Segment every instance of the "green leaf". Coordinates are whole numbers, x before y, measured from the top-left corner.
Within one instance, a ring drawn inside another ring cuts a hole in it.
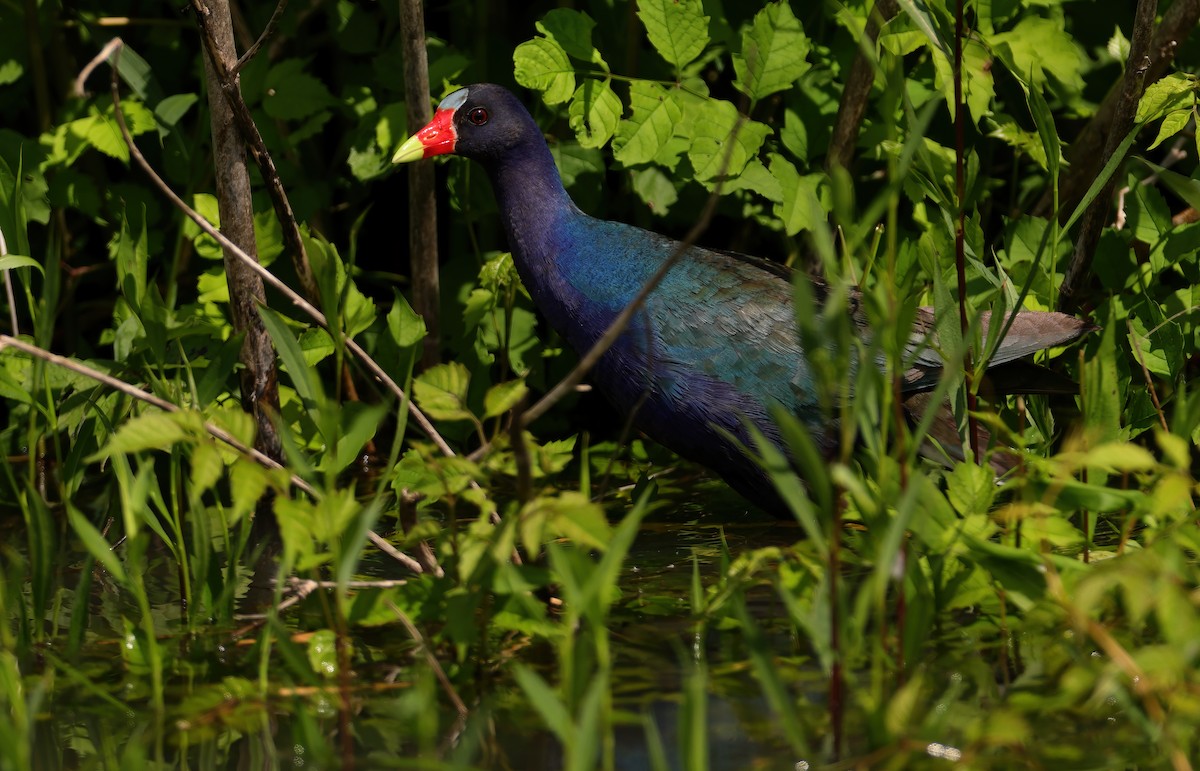
[[[166,97],[158,103],[154,110],[154,114],[161,123],[168,127],[174,127],[198,100],[198,95],[193,93],[184,93]]]
[[[770,156],[770,172],[779,183],[782,193],[782,201],[774,205],[774,214],[783,224],[788,235],[792,236],[804,230],[812,229],[825,221],[825,210],[821,201],[825,178],[823,174],[800,175],[793,164],[781,155],[773,153]]]
[[[734,66],[737,77],[733,85],[755,102],[770,94],[787,89],[810,67],[806,60],[812,44],[805,35],[800,21],[795,17],[787,3],[778,2],[766,6],[755,15],[752,26],[743,33],[741,56],[734,56]]]
[[[1048,76],[1073,93],[1078,94],[1083,88],[1082,72],[1087,62],[1087,57],[1074,38],[1064,29],[1062,20],[1055,20],[1032,16],[1025,16],[1010,30],[993,36],[992,45],[997,48],[1019,78],[1031,80],[1031,85],[1042,87],[1048,83]]]
[[[598,148],[603,146],[613,135],[617,128],[622,112],[621,102],[613,92],[609,82],[587,78],[574,94],[568,112],[570,124],[581,146],[587,148]]]
[[[221,453],[212,441],[200,441],[193,446],[190,457],[191,465],[190,481],[191,485],[190,494],[197,497],[212,488],[218,481],[224,472],[225,466]]]
[[[263,109],[270,117],[281,120],[297,120],[309,117],[336,104],[331,93],[321,81],[303,71],[306,61],[293,58],[284,60],[273,66],[267,75],[265,82],[266,90],[263,99]]]
[[[472,415],[466,405],[470,374],[465,365],[458,362],[452,362],[431,367],[416,378],[413,384],[413,395],[421,409],[432,419],[450,421],[471,419]]]
[[[915,0],[898,0],[898,4],[915,27],[924,33],[932,48],[941,52],[946,58],[951,55],[950,49],[941,38],[935,25],[933,18],[924,2],[919,3]]]
[[[963,44],[963,98],[973,121],[977,123],[990,112],[995,95],[994,79],[991,73],[992,58],[990,53],[978,40],[968,39]],[[936,51],[932,57],[935,68],[935,85],[943,94],[948,105],[954,105],[954,81],[952,60]]]
[[[37,269],[39,273],[44,273],[44,268],[38,261],[26,256],[11,254],[7,254],[0,258],[0,270],[8,270],[20,268],[29,267]]]
[[[683,111],[673,92],[659,84],[646,81],[634,81],[630,87],[630,99],[631,115],[619,123],[613,143],[614,158],[627,167],[650,162],[672,137],[683,116]]]
[[[485,411],[485,417],[491,418],[503,414],[514,407],[529,392],[524,380],[513,380],[493,386],[489,389],[484,399]]]
[[[771,129],[762,123],[746,119],[739,122],[740,116],[732,103],[723,100],[691,99],[686,107],[684,124],[681,128],[693,142],[688,150],[688,156],[695,170],[695,178],[699,181],[711,180],[719,176],[735,178],[758,151]],[[733,146],[728,148],[732,138]]]
[[[117,454],[125,454],[148,450],[165,450],[188,437],[188,433],[174,415],[160,412],[151,412],[133,418],[122,425],[105,446],[93,459],[98,459]]]
[[[67,124],[69,132],[76,136],[82,135],[86,143],[108,156],[125,162],[129,160],[129,150],[116,121],[114,109],[110,106],[102,113],[96,112],[88,118],[83,118]],[[130,135],[135,137],[153,130],[156,126],[154,115],[142,103],[131,100],[122,100],[121,107]]]
[[[513,55],[515,80],[521,85],[541,92],[543,100],[550,105],[563,103],[571,97],[575,90],[575,75],[566,53],[556,41],[544,38],[535,38],[520,45],[516,48]]]
[[[262,305],[259,310],[264,325],[290,377],[295,388],[307,410],[314,410],[324,402],[322,388],[317,373],[306,364],[304,353],[297,339],[283,316]]]
[[[1166,140],[1173,137],[1185,128],[1192,116],[1193,110],[1190,108],[1177,110],[1168,113],[1161,123],[1159,131],[1154,141],[1146,150],[1153,149]]]
[[[574,730],[570,720],[568,710],[544,679],[527,666],[518,664],[514,670],[514,676],[529,700],[546,724],[560,741],[566,744],[573,738]]]
[[[1139,103],[1135,117],[1137,123],[1145,123],[1156,119],[1184,106],[1196,88],[1198,83],[1193,76],[1181,73],[1172,73],[1147,87]]]
[[[551,9],[535,26],[544,37],[555,42],[570,56],[585,62],[598,64],[607,72],[608,66],[599,52],[592,44],[592,31],[597,23],[585,13],[567,8]]]
[[[256,463],[248,462],[235,462],[230,468],[229,478],[230,482],[230,520],[232,525],[254,510],[258,502],[269,487],[271,479],[268,471]],[[286,499],[278,496],[276,503],[280,503]]]
[[[121,231],[117,245],[115,257],[119,285],[126,299],[137,309],[141,308],[146,288],[149,253],[147,242],[146,221],[146,211],[144,206],[131,223],[128,208],[123,214]],[[131,225],[137,226],[136,233]]]
[[[665,215],[669,209],[678,199],[678,193],[672,180],[659,167],[651,166],[633,172],[632,179],[632,185],[634,190],[651,211],[660,216]]]
[[[72,505],[68,503],[67,508],[68,518],[72,528],[83,543],[88,552],[121,584],[127,584],[127,578],[121,562],[99,530],[89,521]]]
[[[402,349],[411,347],[422,341],[428,332],[423,317],[416,313],[402,294],[394,289],[394,300],[393,305],[387,315],[388,331],[394,342]]]
[[[709,41],[708,25],[710,17],[704,16],[701,0],[639,0],[637,13],[646,28],[648,37],[653,46],[666,61],[680,70],[699,56]]]
[[[324,629],[313,633],[308,642],[306,652],[309,663],[315,673],[329,681],[336,676],[338,671],[338,662],[337,639],[336,635],[332,630]]]

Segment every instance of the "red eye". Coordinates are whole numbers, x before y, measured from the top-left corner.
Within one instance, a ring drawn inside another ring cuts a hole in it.
[[[488,111],[484,108],[480,107],[475,107],[470,110],[467,115],[467,119],[474,125],[481,126],[487,123],[489,119]]]

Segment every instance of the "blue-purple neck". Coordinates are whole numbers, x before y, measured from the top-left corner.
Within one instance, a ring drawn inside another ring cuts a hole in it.
[[[565,190],[552,155],[538,131],[528,140],[510,149],[501,157],[487,160],[485,165],[496,194],[501,214],[511,246],[520,264],[523,259],[530,270],[549,268],[554,258],[554,241],[569,217],[582,215]]]

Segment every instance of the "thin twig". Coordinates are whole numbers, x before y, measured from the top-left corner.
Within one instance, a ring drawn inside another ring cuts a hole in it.
[[[881,26],[890,20],[899,11],[895,0],[877,0],[870,12],[839,103],[826,159],[826,170],[831,170],[835,167],[848,167],[852,161],[862,122],[874,83],[878,62],[875,46]]]
[[[84,84],[95,68],[110,58],[113,53],[124,45],[121,37],[115,37],[107,43],[93,59],[86,64],[74,81],[72,92],[74,96],[79,97],[85,96]]]
[[[1051,191],[1047,190],[1032,209],[1032,214],[1039,217],[1058,216],[1064,220],[1077,206],[1106,162],[1105,145],[1117,106],[1122,97],[1123,81],[1117,81],[1112,87],[1081,132],[1071,142],[1063,152],[1069,164],[1060,182],[1060,211],[1052,212],[1053,199]],[[1200,14],[1200,0],[1173,0],[1163,13],[1161,21],[1154,31],[1147,53],[1151,61],[1145,76],[1145,84],[1154,83],[1164,76],[1176,53],[1196,27]]]
[[[1138,104],[1144,91],[1146,74],[1152,65],[1150,55],[1151,41],[1158,4],[1157,0],[1138,0],[1135,16],[1128,60],[1122,82],[1120,96],[1115,108],[1100,164],[1105,165],[1118,149],[1124,137],[1133,127]],[[1108,219],[1117,178],[1115,173],[1103,187],[1082,217],[1078,236],[1059,291],[1059,309],[1068,311],[1077,307],[1080,292],[1103,228]]]
[[[7,335],[0,335],[0,350],[10,347],[51,364],[84,376],[133,398],[171,413],[182,413],[182,408],[155,395],[73,359],[59,355]],[[264,467],[274,470],[287,470],[284,466],[255,448],[244,445],[232,435],[213,423],[205,422],[204,429],[211,436],[227,445],[239,453],[251,458]],[[299,476],[292,474],[290,480],[293,486],[315,498],[319,496],[315,489]]]
[[[133,158],[159,190],[206,233],[215,239],[226,249],[286,296],[332,334],[336,335],[340,333],[329,325],[323,314],[241,249],[182,200],[155,172],[133,141],[120,106],[117,73],[114,67],[112,79],[114,114],[123,138]],[[432,440],[449,456],[455,456],[453,451],[425,416],[378,364],[352,338],[345,338],[345,345],[357,356],[367,369],[391,390],[403,404],[407,404],[411,415]],[[372,530],[367,536],[380,548],[413,572],[420,573],[424,572],[420,563],[395,549]],[[118,37],[114,50],[119,50],[123,43]],[[313,495],[312,489],[305,484],[309,493]],[[436,574],[442,575],[439,566]]]
[[[13,287],[9,269],[5,269],[3,273],[7,300],[9,308],[11,332],[15,336],[20,334],[16,305],[15,294]],[[8,255],[7,247],[2,228],[0,228],[0,259]]]
[[[274,163],[240,90],[240,83],[236,71],[231,71],[221,56],[210,23],[208,10],[201,0],[192,0],[192,4],[205,48],[232,114],[248,150],[259,168],[281,228],[284,245],[290,256],[304,294],[312,302],[319,297],[316,283],[293,210]]]
[[[432,652],[418,629],[404,612],[388,599],[385,604],[395,613],[421,650],[459,715],[463,717],[469,714],[469,710],[457,693],[445,672]]]
[[[258,52],[264,43],[274,35],[283,12],[287,5],[287,0],[279,0],[274,12],[259,37],[237,61],[231,70],[231,75],[236,76],[241,70]]]
[[[228,249],[303,312],[332,334],[338,335],[340,331],[332,327],[323,314],[319,310],[230,241],[216,228],[178,196],[153,169],[137,147],[128,131],[119,103],[115,103],[114,115],[132,157],[164,196],[198,226],[204,232],[216,240],[224,248]],[[345,344],[371,374],[402,402],[407,404],[410,414],[443,454],[452,457],[456,455],[422,411],[410,400],[399,386],[367,352],[352,338],[346,338]]]
[[[349,589],[386,589],[399,587],[408,584],[408,579],[391,579],[348,581],[341,585],[336,581],[326,581],[301,578],[293,575],[288,581],[288,586],[292,594],[275,607],[274,612],[279,614],[289,609],[303,600],[318,589],[336,589],[340,586]],[[259,622],[267,620],[269,614],[238,614],[237,619]],[[240,630],[235,636],[239,636],[245,632]],[[259,623],[252,626],[262,625]]]

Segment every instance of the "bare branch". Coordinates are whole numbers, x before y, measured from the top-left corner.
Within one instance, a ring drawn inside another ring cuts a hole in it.
[[[1128,61],[1126,65],[1119,98],[1114,109],[1102,157],[1097,159],[1101,168],[1109,162],[1126,134],[1133,128],[1137,106],[1144,91],[1146,75],[1151,66],[1151,40],[1158,0],[1138,0]],[[1073,252],[1059,290],[1059,306],[1063,311],[1076,308],[1083,277],[1090,265],[1103,228],[1108,219],[1118,174],[1114,174],[1103,187],[1083,216]]]
[[[15,336],[20,334],[16,305],[15,295],[10,274],[10,270],[6,269],[3,271],[6,296],[9,307],[11,332]],[[8,254],[6,243],[2,229],[0,229],[0,259]]]
[[[276,8],[260,36],[240,58],[232,69],[232,75],[236,76],[245,65],[256,56],[263,44],[274,35],[283,12],[287,6],[287,0],[279,0]]]

